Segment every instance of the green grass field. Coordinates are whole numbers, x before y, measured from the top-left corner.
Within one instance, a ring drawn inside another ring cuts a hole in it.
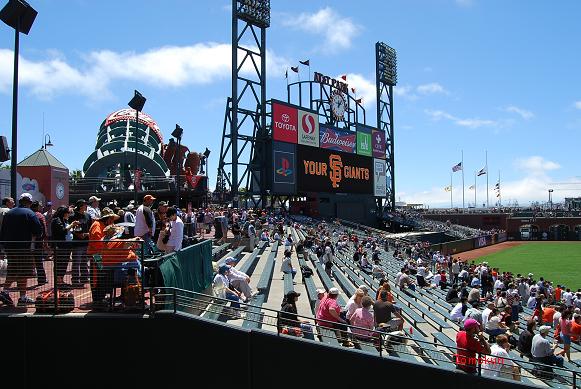
[[[509,248],[499,252],[479,258],[479,261],[487,261],[490,266],[500,268],[500,271],[509,271],[514,273],[515,275],[519,273],[526,275],[531,272],[537,280],[541,276],[553,282],[554,285],[559,284],[563,284],[573,290],[581,289],[581,242],[528,242],[524,244]]]

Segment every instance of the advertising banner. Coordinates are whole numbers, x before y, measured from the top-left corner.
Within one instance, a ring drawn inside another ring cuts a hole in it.
[[[294,194],[296,191],[296,179],[297,175],[296,164],[296,154],[295,145],[281,142],[273,142],[273,177],[272,194]]]
[[[387,193],[386,166],[385,159],[380,159],[374,158],[374,196],[379,197],[386,197]]]
[[[273,140],[297,144],[298,111],[296,108],[276,102],[272,102],[272,128]]]
[[[372,153],[373,157],[385,159],[386,157],[385,131],[373,130],[372,133]]]
[[[373,194],[373,159],[359,156],[353,154],[309,147],[301,145],[297,145],[297,173],[298,191],[307,192],[355,193],[362,194]]]
[[[341,130],[320,124],[320,148],[351,153],[356,153],[356,133],[345,130]]]
[[[306,145],[315,147],[319,147],[319,121],[318,116],[316,113],[300,110],[298,112],[298,144]]]
[[[357,126],[357,154],[367,156],[372,156],[372,146],[371,133],[371,129],[363,126]]]

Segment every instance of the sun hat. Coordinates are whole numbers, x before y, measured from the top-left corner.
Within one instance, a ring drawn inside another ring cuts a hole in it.
[[[101,216],[99,219],[99,220],[103,220],[107,218],[112,217],[116,220],[120,218],[120,216],[114,213],[110,208],[106,207],[101,211]]]
[[[91,196],[89,199],[89,203],[91,203],[95,201],[99,201],[102,199],[97,197],[98,196]]]
[[[20,195],[20,199],[22,200],[23,199],[29,199],[27,200],[32,201],[32,195],[29,193],[25,192]]]

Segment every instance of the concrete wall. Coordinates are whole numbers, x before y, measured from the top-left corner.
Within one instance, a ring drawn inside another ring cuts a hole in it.
[[[377,386],[400,379],[411,380],[413,387],[445,387],[449,389],[489,389],[491,384],[497,389],[526,387],[512,382],[487,380],[422,364],[405,363],[397,359],[387,359],[356,351],[331,348],[320,343],[298,340],[262,331],[249,331],[219,323],[172,314],[159,314],[152,320],[129,315],[70,317],[0,317],[0,327],[3,333],[2,356],[3,382],[14,388],[56,387],[61,388],[107,388],[194,387],[210,381],[212,387],[235,384],[236,389],[270,389],[274,387],[337,388],[360,388],[362,376],[368,386]]]

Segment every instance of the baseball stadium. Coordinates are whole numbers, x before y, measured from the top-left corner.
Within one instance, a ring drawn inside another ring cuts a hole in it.
[[[375,65],[373,93],[377,104],[371,111],[346,76],[329,76],[323,68],[311,73],[309,60],[300,61],[310,76],[291,81],[286,73],[286,89],[272,98],[266,88],[271,50],[266,36],[277,29],[274,18],[280,4],[267,0],[234,0],[226,8],[232,57],[231,90],[220,99],[224,112],[216,171],[209,172],[210,149],[200,143],[182,145],[183,130],[179,124],[168,134],[152,114],[143,112],[146,99],[137,89],[127,107],[112,107],[102,112],[81,170],[72,171],[44,147],[18,162],[15,142],[5,154],[14,166],[0,182],[4,195],[0,212],[0,327],[3,335],[3,383],[8,387],[180,387],[209,384],[258,389],[276,386],[297,385],[309,387],[348,387],[365,385],[380,385],[394,380],[411,386],[520,388],[525,387],[579,388],[581,376],[581,200],[568,198],[568,205],[512,206],[430,208],[396,201],[396,149],[394,101],[398,99],[398,51],[381,40],[367,44]],[[24,0],[9,0],[0,13],[0,18],[17,33],[27,34],[38,13]],[[465,169],[462,162],[452,168],[452,173]]]

